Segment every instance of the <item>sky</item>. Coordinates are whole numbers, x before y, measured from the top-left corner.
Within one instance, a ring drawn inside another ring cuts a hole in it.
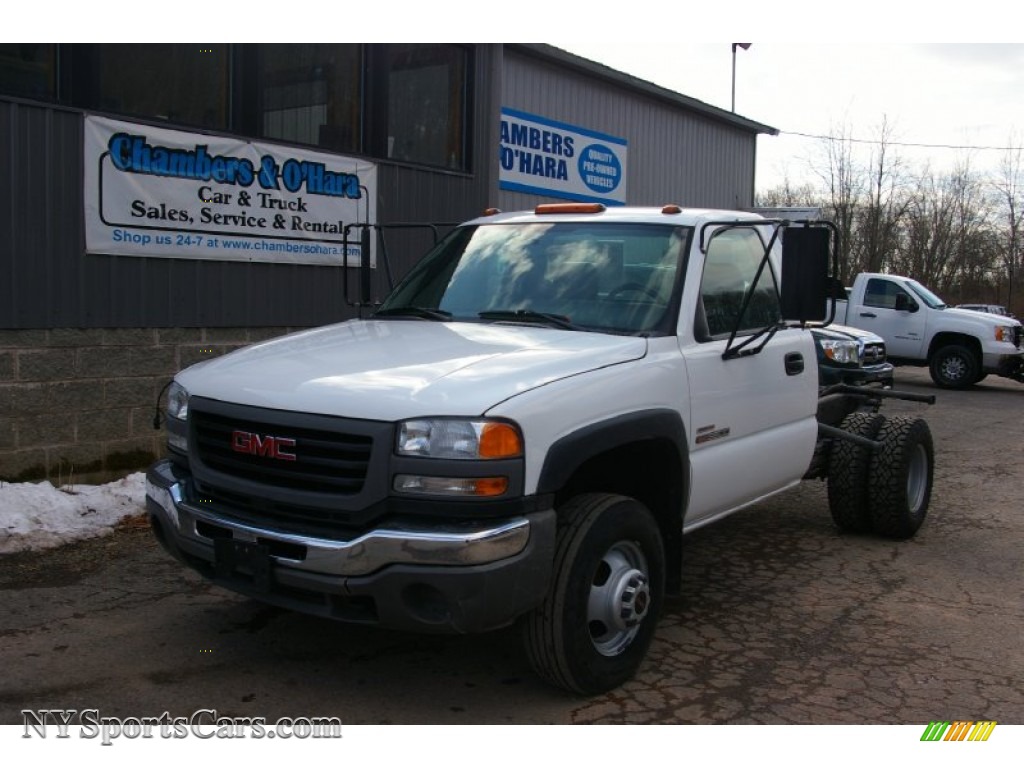
[[[858,157],[866,159],[876,147],[884,125],[888,128],[891,153],[913,169],[927,166],[941,172],[967,160],[978,171],[996,170],[1008,146],[1021,146],[1024,127],[1024,44],[927,44],[871,43],[798,44],[754,41],[747,50],[736,50],[736,114],[780,130],[779,136],[758,136],[757,190],[778,186],[787,178],[794,184],[815,179],[826,140],[812,137],[843,135],[854,138]],[[625,42],[614,46],[597,43],[555,42],[558,47],[725,110],[731,110],[732,48],[730,43],[667,46]],[[948,145],[946,147],[900,146],[896,144]],[[980,150],[953,147],[994,147]]]

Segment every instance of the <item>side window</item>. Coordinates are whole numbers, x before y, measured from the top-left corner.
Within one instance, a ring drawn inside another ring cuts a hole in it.
[[[701,282],[701,296],[706,323],[707,335],[712,338],[730,334],[737,323],[745,294],[755,280],[765,248],[758,233],[752,229],[737,229],[724,232],[710,241]],[[753,332],[780,320],[780,308],[777,288],[771,266],[767,264],[759,277],[738,332]]]
[[[897,295],[906,293],[896,284],[888,280],[873,278],[868,281],[863,305],[870,307],[890,309],[895,309]]]

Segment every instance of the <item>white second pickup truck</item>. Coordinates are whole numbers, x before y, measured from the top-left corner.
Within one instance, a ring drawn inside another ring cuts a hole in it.
[[[898,364],[928,366],[933,380],[938,387],[957,389],[968,387],[979,382],[990,373],[1024,382],[1024,330],[1018,320],[986,313],[948,307],[939,297],[915,280],[908,277],[878,273],[861,273],[847,292],[849,301],[837,301],[835,321],[874,332],[885,339],[889,360]]]

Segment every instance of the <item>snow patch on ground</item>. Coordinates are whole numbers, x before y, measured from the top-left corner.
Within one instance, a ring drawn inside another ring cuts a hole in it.
[[[140,472],[104,485],[74,485],[57,489],[50,482],[34,483],[0,483],[0,554],[51,548],[75,541],[107,534],[123,519],[143,514],[145,510],[145,473]]]

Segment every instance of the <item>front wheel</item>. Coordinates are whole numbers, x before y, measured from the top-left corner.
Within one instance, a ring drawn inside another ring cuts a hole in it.
[[[552,582],[544,601],[523,619],[524,646],[531,664],[539,676],[560,687],[588,696],[614,689],[633,677],[643,660],[654,633],[664,594],[665,558],[661,534],[655,520],[646,507],[632,498],[608,494],[586,494],[575,497],[560,509]]]
[[[929,364],[929,371],[934,383],[939,387],[951,389],[962,389],[970,386],[980,380],[981,367],[976,354],[966,346],[953,344],[938,349],[932,354]]]

